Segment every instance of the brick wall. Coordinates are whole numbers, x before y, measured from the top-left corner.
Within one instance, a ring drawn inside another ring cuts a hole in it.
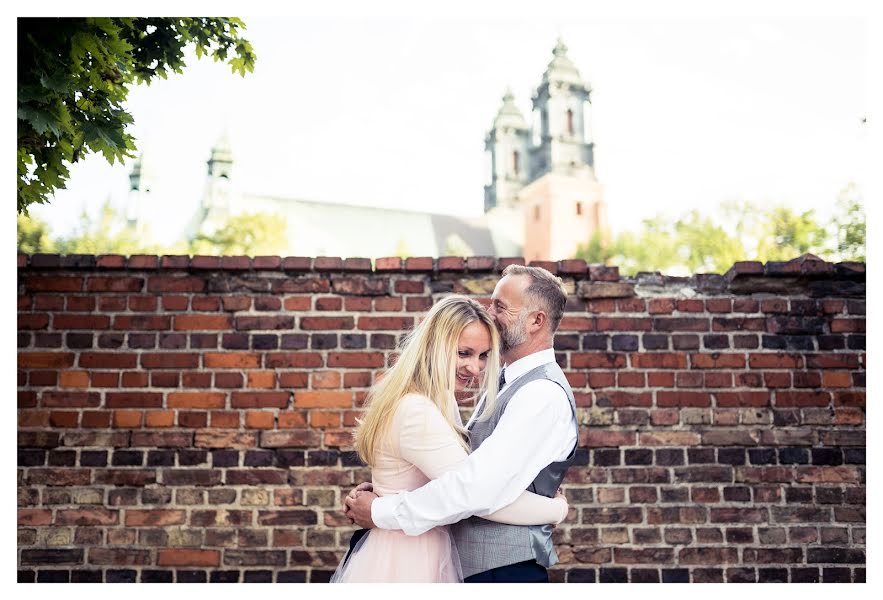
[[[368,259],[21,255],[18,259],[18,569],[20,581],[327,581],[353,529],[339,511],[341,494],[370,475],[351,453],[350,433],[372,379],[387,364],[399,336],[440,296],[454,291],[488,298],[503,266],[516,259],[380,258],[373,269]],[[563,277],[572,292],[556,341],[557,356],[576,393],[581,429],[579,457],[564,486],[572,512],[554,534],[561,564],[550,571],[553,581],[865,581],[865,265],[827,263],[807,257],[786,263],[737,263],[727,274],[674,278],[651,273],[620,279],[617,269],[571,261],[541,264]]]

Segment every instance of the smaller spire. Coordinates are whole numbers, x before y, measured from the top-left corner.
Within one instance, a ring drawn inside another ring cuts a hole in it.
[[[527,129],[527,124],[521,112],[516,105],[514,101],[514,95],[508,85],[502,98],[503,103],[494,121],[494,128],[503,127],[510,127],[516,129]]]
[[[563,39],[559,36],[555,47],[553,50],[553,54],[557,57],[561,56],[565,57],[568,49],[566,45],[564,44]]]

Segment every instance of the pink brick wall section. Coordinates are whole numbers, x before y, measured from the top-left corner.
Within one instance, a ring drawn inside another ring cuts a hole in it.
[[[18,571],[19,581],[326,581],[340,559],[353,529],[339,511],[342,494],[370,475],[352,453],[351,433],[371,383],[392,357],[398,339],[436,299],[451,292],[472,293],[486,302],[501,269],[519,258],[385,258],[375,261],[329,257],[22,256],[18,258]],[[785,263],[737,263],[726,274],[671,278],[652,272],[621,278],[616,268],[570,260],[542,265],[559,273],[572,291],[554,347],[576,395],[581,431],[577,462],[564,483],[571,514],[553,533],[561,562],[550,571],[557,582],[654,581],[865,581],[865,266],[858,263],[831,264],[805,257]]]

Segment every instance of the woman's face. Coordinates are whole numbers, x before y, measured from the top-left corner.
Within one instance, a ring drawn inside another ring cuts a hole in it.
[[[489,353],[491,349],[491,336],[486,326],[479,321],[473,321],[461,332],[458,342],[458,349],[456,391],[462,391],[468,387],[473,387],[478,383],[477,379],[486,366]]]

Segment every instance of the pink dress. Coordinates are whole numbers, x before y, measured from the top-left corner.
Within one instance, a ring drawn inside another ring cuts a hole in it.
[[[410,393],[401,400],[388,432],[378,449],[376,463],[371,471],[374,493],[384,496],[417,489],[465,459],[467,454],[457,440],[457,435],[446,422],[438,409],[428,398]],[[330,582],[462,582],[463,578],[454,544],[446,526],[438,526],[418,536],[409,536],[399,530],[373,529],[357,543],[346,564],[341,563]],[[525,491],[514,503],[485,517],[496,521],[522,525],[558,523],[566,516],[567,506],[563,500],[546,498]]]

